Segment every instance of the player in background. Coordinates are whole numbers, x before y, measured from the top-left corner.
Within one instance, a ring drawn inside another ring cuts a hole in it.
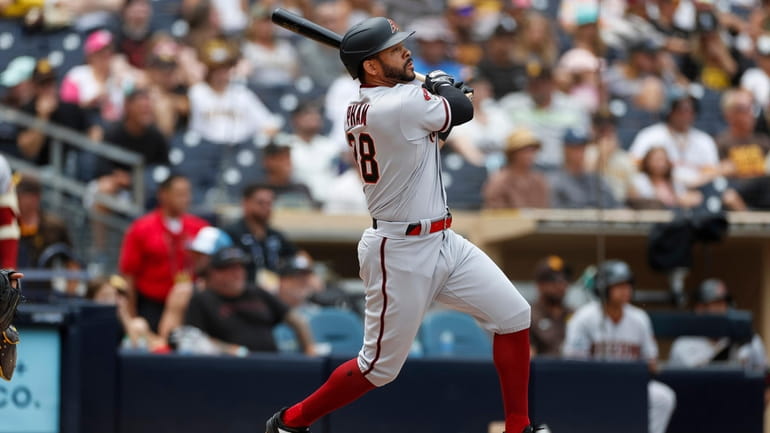
[[[393,21],[382,17],[374,17],[360,22],[347,31],[342,40],[340,56],[349,73],[361,82],[359,97],[348,106],[345,128],[348,142],[364,183],[364,191],[373,225],[364,232],[358,246],[360,273],[366,288],[365,335],[360,354],[336,369],[322,386],[304,400],[273,415],[266,423],[266,433],[301,433],[310,431],[309,426],[327,414],[394,380],[403,366],[424,315],[434,301],[473,315],[485,329],[494,334],[493,359],[500,376],[507,433],[547,432],[529,425],[528,408],[530,307],[504,274],[486,254],[450,229],[452,222],[441,177],[439,151],[440,143],[454,126],[470,121],[474,107],[463,91],[471,91],[440,70],[429,73],[422,87],[413,83],[415,76],[411,53],[403,44],[413,33],[401,32]]]
[[[674,340],[669,355],[669,364],[674,365],[692,367],[698,367],[707,365],[711,363],[721,363],[739,365],[747,369],[761,372],[765,371],[768,365],[765,348],[759,335],[755,334],[745,341],[736,341],[727,336],[716,339],[699,336],[681,336]],[[732,306],[733,301],[725,282],[714,277],[703,281],[698,288],[695,298],[694,311],[698,314],[727,315]]]
[[[563,351],[566,358],[589,359],[612,361],[646,361],[653,375],[657,370],[658,347],[654,337],[650,319],[645,311],[630,304],[633,291],[633,275],[627,263],[617,260],[608,260],[600,265],[594,279],[594,289],[599,300],[587,304],[578,309],[568,323]],[[648,385],[649,415],[649,433],[665,433],[676,404],[676,397],[673,390],[661,382],[651,380]]]

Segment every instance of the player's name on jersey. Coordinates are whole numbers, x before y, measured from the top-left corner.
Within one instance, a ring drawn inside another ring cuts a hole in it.
[[[349,105],[347,109],[346,124],[346,130],[349,130],[355,127],[360,126],[365,126],[367,122],[367,114],[370,106],[367,102],[362,104],[353,104]]]

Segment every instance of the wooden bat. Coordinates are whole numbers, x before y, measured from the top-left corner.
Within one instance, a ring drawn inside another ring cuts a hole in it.
[[[271,18],[272,22],[295,33],[302,35],[325,45],[336,48],[340,47],[342,36],[333,31],[296,14],[282,8],[277,8],[272,13]],[[425,82],[425,75],[415,72],[416,79],[422,82]]]

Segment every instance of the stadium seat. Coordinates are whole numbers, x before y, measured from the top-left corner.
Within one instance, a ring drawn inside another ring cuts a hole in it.
[[[446,155],[442,155],[442,166],[443,180],[447,195],[448,205],[452,208],[470,210],[477,210],[481,208],[482,200],[481,190],[487,179],[487,169],[483,166],[479,167],[472,164],[467,161],[460,155],[451,151],[447,151]]]
[[[355,355],[360,351],[363,340],[363,322],[360,317],[351,311],[337,308],[323,308],[309,318],[309,324],[316,343],[325,343],[329,345],[331,354]]]
[[[455,357],[491,359],[492,345],[489,337],[470,315],[452,310],[429,312],[423,320],[419,333],[419,337],[422,343],[423,352],[426,357]]]
[[[298,341],[295,332],[291,327],[284,323],[280,323],[273,328],[273,336],[279,351],[283,353],[298,353],[300,350]]]
[[[184,175],[190,180],[193,192],[193,203],[199,203],[203,202],[207,191],[219,185],[217,176],[220,172],[223,154],[221,145],[204,140],[196,134],[191,132],[178,134],[172,138],[169,155],[173,173]]]
[[[616,114],[618,121],[616,130],[622,148],[628,150],[630,147],[637,133],[642,129],[652,125],[662,120],[660,113],[643,110],[631,103],[620,99],[614,99],[611,104],[615,110],[620,110]]]

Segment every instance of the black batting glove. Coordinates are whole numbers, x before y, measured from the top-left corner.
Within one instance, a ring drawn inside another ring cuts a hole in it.
[[[467,95],[473,95],[474,91],[475,90],[471,87],[467,85],[462,81],[458,81],[453,84],[454,87],[457,88]]]
[[[443,87],[448,86],[454,86],[454,78],[450,75],[443,71],[439,70],[434,70],[427,74],[424,82],[423,87],[433,94],[438,94],[438,90]]]

